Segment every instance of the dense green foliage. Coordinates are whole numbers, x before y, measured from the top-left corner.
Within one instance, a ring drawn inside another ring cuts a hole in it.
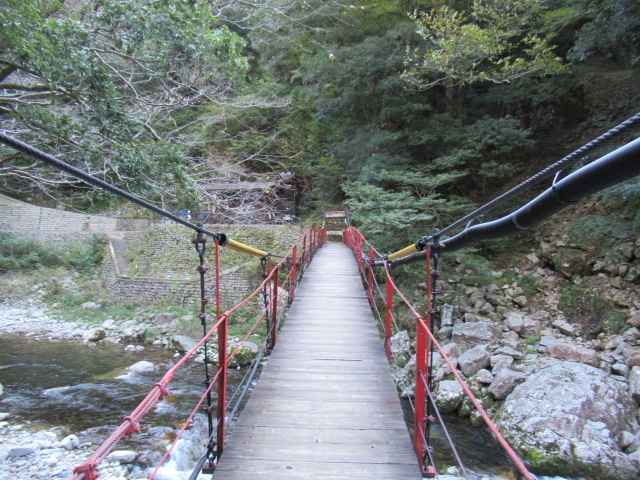
[[[8,0],[0,10],[0,111],[3,115],[3,128],[77,166],[119,186],[152,198],[167,195],[169,202],[175,195],[183,202],[195,202],[195,191],[188,175],[194,146],[182,144],[166,120],[173,111],[192,105],[205,105],[220,97],[232,86],[242,81],[249,65],[242,53],[245,42],[226,27],[219,25],[204,2],[94,0],[67,5],[54,1]],[[49,194],[59,194],[60,188],[70,186],[88,201],[102,195],[83,188],[76,180],[33,163],[32,159],[20,157],[2,165],[0,173],[3,189],[12,192],[28,192],[36,187]]]
[[[40,267],[67,267],[83,272],[90,272],[102,263],[106,250],[106,246],[103,238],[99,236],[92,236],[89,241],[68,244],[64,247],[55,248],[40,241],[26,239],[0,230],[0,272],[7,271],[34,269]]]
[[[237,176],[227,165],[255,172],[293,172],[301,183],[300,211],[304,216],[343,201],[351,207],[354,221],[385,250],[411,242],[556,159],[631,113],[638,98],[640,8],[635,0],[385,0],[341,5],[333,1],[216,2],[155,0],[87,0],[72,2],[9,0],[0,9],[0,116],[5,129],[105,179],[171,207],[197,204],[207,175]],[[0,148],[0,189],[29,196],[37,187],[49,194],[94,203],[105,196]],[[583,65],[597,73],[616,101],[586,83]]]

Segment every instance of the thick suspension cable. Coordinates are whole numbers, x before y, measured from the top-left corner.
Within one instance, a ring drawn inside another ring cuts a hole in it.
[[[452,252],[478,241],[504,237],[514,234],[532,227],[566,207],[577,203],[589,195],[640,175],[640,139],[636,139],[626,145],[579,169],[555,183],[544,192],[517,210],[499,219],[470,227],[450,238],[442,240],[442,253]],[[413,253],[399,257],[394,256],[392,263],[394,266],[407,264],[423,259],[425,255],[425,251],[419,251],[417,243]],[[434,239],[434,236],[422,238],[427,244]]]
[[[536,174],[467,215],[448,226],[442,229],[431,237],[439,237],[487,213],[515,197],[525,191],[582,160],[588,155],[604,144],[636,127],[640,122],[640,112],[588,143]]]
[[[0,131],[0,142],[18,151],[59,169],[76,177],[88,184],[102,189],[134,203],[144,208],[193,230],[212,237],[219,242],[219,245],[243,253],[261,258],[264,258],[272,254],[243,244],[230,238],[224,233],[207,231],[202,227],[194,224],[177,215],[173,214],[111,184],[94,176],[34,147],[4,133]]]
[[[606,143],[628,132],[640,124],[640,112],[625,121],[551,165],[477,209],[446,227],[442,229],[436,234],[421,238],[417,242],[391,254],[387,255],[387,259],[391,261],[406,257],[417,252],[422,251],[429,242],[471,222],[481,216],[489,212],[543,181],[585,159],[587,155],[591,154]]]

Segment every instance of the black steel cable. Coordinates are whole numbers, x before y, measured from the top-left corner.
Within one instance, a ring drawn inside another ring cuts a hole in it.
[[[164,210],[138,197],[115,186],[54,157],[38,149],[0,131],[0,142],[20,152],[42,161],[63,171],[75,176],[90,185],[92,185],[119,196],[139,205],[144,208],[174,221],[198,232],[211,236],[217,240],[223,245],[227,240],[227,236],[222,233],[210,232],[189,222],[178,216]]]
[[[268,337],[266,337],[260,349],[253,359],[251,366],[240,382],[239,386],[231,397],[228,403],[229,405],[234,404],[233,408],[227,416],[228,420],[233,420],[244,398],[248,392],[251,384],[259,366],[264,358],[266,350],[268,346]],[[205,451],[193,470],[188,480],[196,480],[206,462],[209,453]],[[282,308],[279,313],[276,323],[276,330],[280,328],[286,308]],[[211,443],[216,432],[213,432],[208,439]],[[218,419],[218,426],[221,420],[222,419]],[[239,397],[237,392],[240,392]],[[236,396],[238,396],[236,401]]]
[[[590,163],[557,182],[551,187],[519,209],[499,219],[470,227],[452,237],[442,241],[442,253],[450,253],[470,244],[483,240],[505,237],[530,228],[568,206],[577,203],[587,196],[640,175],[640,138],[639,138]],[[392,261],[393,266],[403,265],[423,259],[427,252],[423,250]],[[423,240],[433,239],[435,235],[431,237],[424,237]]]
[[[430,390],[428,390],[427,397],[435,413],[442,428],[444,434],[456,459],[457,462],[460,467],[465,479],[469,480],[469,478],[466,474],[467,470],[463,463],[461,458],[455,446],[455,444],[448,430]],[[423,381],[427,384],[428,380],[422,374]]]
[[[583,159],[587,154],[592,153],[595,149],[600,147],[605,143],[635,127],[640,123],[640,112],[588,143],[531,177],[462,218],[444,228],[439,232],[424,239],[425,243],[434,238],[437,238],[461,226],[494,209],[522,192]]]

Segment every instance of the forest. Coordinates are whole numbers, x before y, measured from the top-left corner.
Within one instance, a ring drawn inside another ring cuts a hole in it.
[[[168,209],[192,208],[196,212],[209,194],[202,186],[214,178],[246,179],[269,172],[290,172],[299,180],[298,215],[310,218],[328,206],[346,204],[369,238],[384,250],[400,246],[446,224],[635,113],[640,100],[640,4],[635,0],[385,0],[344,3],[333,0],[225,0],[5,0],[0,8],[0,129],[100,178]],[[2,146],[0,150],[0,192],[45,205],[62,204],[81,211],[102,212],[117,199]]]

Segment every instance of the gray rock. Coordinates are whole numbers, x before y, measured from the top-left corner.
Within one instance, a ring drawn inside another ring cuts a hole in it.
[[[550,345],[548,348],[548,353],[553,357],[568,361],[584,363],[594,366],[598,366],[598,356],[595,350],[590,349],[569,343],[561,342]]]
[[[479,345],[462,353],[458,358],[458,363],[461,370],[466,376],[471,376],[479,370],[489,366],[491,355],[487,346],[485,345]]]
[[[507,355],[512,357],[517,360],[521,359],[523,357],[523,353],[511,347],[506,346],[502,346],[494,351],[494,355]]]
[[[60,443],[60,447],[63,448],[68,451],[72,450],[78,447],[80,443],[79,438],[75,435],[71,434],[64,438]]]
[[[636,366],[640,366],[640,349],[636,348],[623,348],[624,360],[627,365],[632,368]]]
[[[462,352],[479,345],[488,345],[493,343],[500,339],[501,335],[500,330],[490,323],[485,322],[470,323],[460,324],[453,327],[452,337],[453,341],[457,344]]]
[[[640,432],[637,432],[634,439],[633,440],[630,445],[627,446],[626,453],[630,454],[634,452],[640,451]]]
[[[528,300],[526,296],[522,295],[518,295],[518,296],[513,297],[512,302],[517,306],[523,308],[527,306],[528,304]]]
[[[148,361],[140,361],[128,367],[127,366],[127,370],[133,373],[139,374],[152,373],[155,371],[155,366],[152,362]]]
[[[411,355],[411,341],[408,332],[404,330],[401,330],[391,337],[390,342],[390,348],[393,355],[396,358],[400,356],[407,355]]]
[[[527,260],[529,260],[533,266],[537,267],[541,267],[544,266],[544,262],[534,253],[529,253],[531,254],[526,255]]]
[[[494,377],[489,388],[489,393],[495,398],[499,400],[505,399],[513,391],[517,384],[524,382],[526,378],[525,374],[506,369],[501,369]]]
[[[166,313],[161,313],[154,316],[152,320],[152,323],[156,325],[164,325],[169,324],[175,319],[175,315],[173,313],[169,312],[164,312]]]
[[[400,397],[405,398],[411,397],[414,395],[415,385],[415,373],[416,369],[415,358],[415,353],[403,368],[398,368],[393,362],[391,368],[391,372],[395,382],[400,391]]]
[[[627,281],[627,282],[636,283],[640,280],[640,269],[639,267],[634,265],[630,265],[628,270],[623,279]]]
[[[132,320],[134,319],[123,322],[121,325],[121,328],[124,329],[131,328],[135,328],[140,327],[140,323],[136,320]]]
[[[505,331],[502,336],[504,341],[514,341],[518,342],[520,340],[520,336],[516,332],[512,331]]]
[[[134,463],[136,459],[139,455],[139,453],[134,451],[128,450],[115,450],[108,455],[106,459],[109,462],[117,462],[121,464],[130,464]]]
[[[637,341],[640,336],[640,332],[637,327],[633,327],[626,330],[623,334],[623,338],[627,341],[633,342]]]
[[[464,391],[458,381],[454,380],[444,380],[439,382],[435,395],[436,403],[441,412],[448,413],[456,411],[460,405],[464,397]]]
[[[10,413],[4,412],[0,412],[0,422],[5,420],[10,417]]]
[[[493,380],[494,376],[493,375],[490,371],[485,369],[480,369],[476,374],[476,379],[481,383],[486,384],[490,384]]]
[[[451,359],[457,358],[460,354],[461,353],[459,348],[457,344],[452,342],[447,344],[443,346],[443,349],[447,356]]]
[[[640,366],[636,366],[631,369],[628,377],[629,385],[629,390],[631,395],[638,405],[640,405]]]
[[[528,335],[532,335],[539,339],[542,326],[540,321],[531,318],[520,312],[511,311],[505,316],[504,325],[511,330],[518,333],[521,336]]]
[[[533,468],[553,468],[558,475],[587,476],[601,480],[637,480],[638,471],[624,458],[615,439],[626,429],[629,421],[635,413],[636,408],[624,385],[610,378],[608,374],[592,366],[571,362],[559,362],[552,366],[541,370],[515,389],[506,399],[496,419],[499,427],[509,442],[528,459]]]
[[[635,437],[632,433],[628,431],[625,431],[621,433],[619,444],[622,449],[629,447],[632,444],[635,439]]]
[[[630,368],[625,364],[621,363],[616,363],[612,365],[611,370],[613,374],[622,376],[626,378],[628,377],[630,372]]]
[[[572,278],[577,275],[581,276],[588,275],[591,269],[590,261],[591,259],[591,254],[584,250],[571,248],[559,247],[553,256],[553,263],[556,269],[569,278]]]
[[[7,457],[12,459],[25,456],[30,454],[36,451],[39,447],[35,442],[26,444],[15,446],[9,448],[7,453]]]
[[[147,329],[141,326],[137,326],[139,327],[127,328],[123,331],[122,340],[128,343],[131,342],[135,343],[139,342],[143,342],[145,338]]]
[[[176,350],[180,352],[184,353],[192,349],[198,342],[188,336],[182,335],[174,335],[169,342],[169,348]]]
[[[83,333],[83,339],[86,341],[98,341],[104,339],[106,336],[106,332],[103,327],[98,327],[87,330]]]
[[[547,348],[552,345],[561,342],[561,340],[555,337],[548,335],[544,335],[540,340],[540,345]]]
[[[229,362],[229,366],[233,368],[240,367],[244,367],[250,365],[252,361],[255,357],[259,349],[258,346],[251,342],[245,342],[240,346],[232,344],[230,346],[230,351],[233,352],[238,348],[238,349],[233,358]]]
[[[554,321],[552,324],[553,327],[558,329],[562,334],[574,337],[578,334],[574,326],[564,319],[561,318]]]
[[[453,314],[453,306],[451,305],[443,305],[441,309],[441,325],[444,326],[452,326],[454,325]]]
[[[106,319],[106,320],[102,322],[101,326],[106,329],[111,328],[115,325],[115,320],[111,319]]]
[[[85,302],[80,305],[81,308],[86,309],[96,309],[101,307],[101,305],[97,303],[93,302]]]
[[[479,312],[484,315],[488,315],[494,312],[495,310],[493,306],[489,302],[485,301],[479,308]]]
[[[504,306],[506,305],[506,301],[505,297],[501,295],[496,293],[492,293],[492,294],[487,295],[487,300],[491,305],[495,307],[500,306]]]
[[[499,372],[505,369],[509,369],[514,362],[514,358],[508,355],[495,355],[490,358],[490,366],[491,364],[493,374],[495,375]]]

